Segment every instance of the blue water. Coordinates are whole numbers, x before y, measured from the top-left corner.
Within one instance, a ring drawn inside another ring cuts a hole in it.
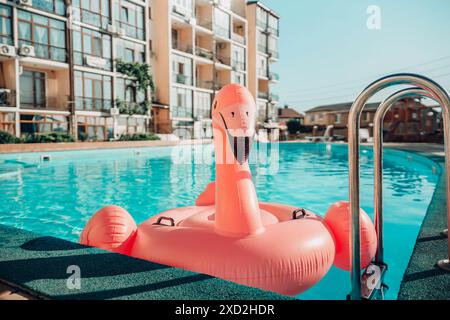
[[[190,147],[173,148],[165,147],[154,148],[45,153],[51,155],[51,162],[42,162],[39,153],[0,155],[0,223],[70,240],[77,241],[82,228],[91,216],[102,207],[114,203],[127,209],[138,223],[157,213],[175,207],[191,205],[208,183],[214,179],[214,168],[209,158],[212,154],[211,146],[194,148]],[[260,201],[278,202],[304,207],[323,216],[329,206],[336,201],[348,199],[348,180],[347,147],[343,145],[309,144],[279,144],[279,162],[252,165],[253,176]],[[389,265],[386,281],[390,288],[386,297],[394,300],[397,296],[401,279],[409,261],[419,229],[433,194],[439,171],[435,163],[425,158],[409,153],[386,150],[384,163],[385,229],[386,259]],[[298,297],[304,299],[343,299],[350,291],[349,273],[333,268],[326,277],[313,288]],[[366,212],[373,216],[373,163],[371,150],[363,149],[361,157],[361,203]],[[173,153],[184,156],[184,162],[172,160]],[[251,159],[255,159],[258,153],[252,152]],[[203,156],[207,163],[200,161]]]

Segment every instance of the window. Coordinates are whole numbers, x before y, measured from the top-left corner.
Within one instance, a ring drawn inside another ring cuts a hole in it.
[[[116,50],[117,58],[123,61],[128,62],[135,62],[144,63],[146,59],[145,58],[145,46],[141,44],[121,39],[116,40]]]
[[[21,107],[30,108],[46,108],[46,74],[41,72],[32,71],[24,70],[20,77],[20,99]]]
[[[4,5],[0,4],[0,44],[4,44],[11,45],[13,44],[12,33],[12,20],[11,22],[12,11],[11,7]]]
[[[1,112],[0,115],[0,131],[7,132],[13,135],[15,135],[15,113],[7,113]]]
[[[66,11],[65,1],[63,0],[41,0],[37,1],[33,1],[33,7],[39,8],[39,9],[53,13],[55,13],[62,16],[65,15]]]
[[[258,69],[257,71],[259,76],[266,77],[268,77],[267,71],[267,58],[261,55],[258,55],[257,60],[258,65]]]
[[[211,96],[209,93],[199,92],[195,92],[194,99],[194,107],[195,105],[194,115],[202,118],[207,119],[211,118]]]
[[[110,109],[112,104],[112,81],[111,77],[92,73],[76,71],[75,74],[75,104],[77,110],[100,111],[106,111]]]
[[[240,72],[232,72],[232,82],[235,83],[241,84],[241,85],[245,86],[245,74]]]
[[[171,105],[172,105],[171,109],[173,117],[192,118],[192,90],[181,88],[173,87],[171,94],[171,101],[172,99]]]
[[[22,136],[30,134],[38,134],[56,132],[68,132],[68,117],[59,115],[55,115],[25,114],[20,114],[20,122],[21,134]]]
[[[215,24],[215,31],[218,35],[226,38],[230,38],[231,23],[230,19],[230,15],[225,12],[221,10],[216,8],[214,12]]]
[[[339,113],[335,115],[335,123],[340,124],[342,121],[342,114]]]
[[[108,25],[110,21],[109,0],[73,0],[73,13],[75,19],[84,23],[92,25],[100,28],[107,29]]]
[[[77,116],[77,123],[78,139],[83,141],[86,140],[96,140],[103,141],[112,138],[112,117],[104,117],[82,116]]]
[[[257,10],[257,26],[265,30],[267,27],[267,23],[268,15],[267,11],[263,9],[260,7],[258,7]]]
[[[277,36],[279,35],[279,19],[276,17],[270,14],[268,18],[268,26],[269,32]]]
[[[134,81],[128,79],[120,78],[116,78],[116,100],[131,103],[140,103],[144,102],[146,98],[146,94],[145,90],[139,90],[137,89]]]
[[[269,36],[268,39],[268,52],[275,55],[278,55],[278,39],[272,36]]]
[[[67,62],[66,51],[65,22],[49,18],[43,16],[20,10],[19,9],[18,14],[19,45],[29,45],[34,46],[37,57],[47,59],[63,62]]]
[[[83,65],[106,70],[112,70],[111,47],[112,40],[110,35],[102,33],[86,28],[82,28],[79,30],[73,31],[74,43],[74,63],[78,65]]]
[[[233,68],[239,70],[243,71],[246,69],[245,60],[245,49],[241,47],[237,46],[233,46],[232,49],[232,59],[233,57],[232,64]]]
[[[146,128],[147,127],[145,118],[135,117],[126,117],[122,116],[118,118],[118,126],[120,130],[121,128],[122,134],[127,134],[144,133],[147,131]]]
[[[114,7],[116,20],[115,22],[117,26],[124,29],[127,36],[133,38],[141,40],[145,40],[144,13],[144,7],[125,1],[118,0],[114,2]]]
[[[418,120],[418,113],[416,112],[412,112],[411,116],[412,120]]]
[[[187,85],[192,85],[192,59],[183,56],[177,55],[173,55],[172,68],[173,78],[173,82],[174,82]]]
[[[257,35],[258,47],[258,51],[263,53],[267,53],[267,35],[260,31],[258,31]]]

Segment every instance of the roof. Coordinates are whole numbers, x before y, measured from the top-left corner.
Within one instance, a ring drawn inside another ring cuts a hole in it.
[[[261,7],[266,11],[267,11],[273,15],[277,18],[280,19],[280,15],[273,10],[268,7],[267,5],[260,1],[247,1],[247,5],[250,5],[255,4]]]
[[[353,103],[351,102],[347,102],[349,103],[344,103],[328,105],[320,106],[313,108],[309,110],[305,111],[306,113],[317,112],[323,112],[328,111],[332,112],[343,111],[349,111]],[[380,104],[380,102],[376,102],[378,103],[369,103],[365,106],[364,110],[376,110]]]
[[[278,118],[303,118],[304,116],[304,115],[291,108],[287,108],[285,107],[283,108],[279,108],[278,111]]]

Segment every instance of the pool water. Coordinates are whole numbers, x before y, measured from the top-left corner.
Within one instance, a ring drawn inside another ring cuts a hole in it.
[[[92,215],[105,205],[115,204],[126,208],[138,223],[162,211],[176,207],[191,205],[209,182],[214,180],[214,167],[212,163],[198,163],[198,154],[212,154],[212,146],[180,147],[183,154],[187,155],[188,162],[171,161],[174,148],[170,147],[92,151],[80,151],[45,153],[51,155],[51,160],[47,162],[41,160],[41,154],[37,153],[0,155],[0,223],[77,242],[81,230]],[[274,167],[269,164],[252,164],[252,171],[254,180],[260,200],[287,204],[304,207],[323,216],[330,205],[336,201],[348,199],[348,162],[346,145],[309,144],[285,143],[271,150],[278,150],[279,164],[275,174],[269,174]],[[385,253],[389,269],[385,280],[390,288],[386,295],[387,299],[396,299],[403,274],[407,266],[422,222],[433,195],[439,172],[437,165],[432,161],[414,154],[386,149],[384,166]],[[314,287],[298,297],[302,299],[344,299],[350,291],[350,274],[333,267],[323,280]],[[373,157],[371,149],[363,149],[361,156],[361,203],[363,208],[373,217]],[[255,151],[250,156],[255,158]]]

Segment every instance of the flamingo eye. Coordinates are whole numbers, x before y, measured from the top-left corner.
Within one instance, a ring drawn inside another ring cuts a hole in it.
[[[214,103],[213,109],[215,110],[217,108],[217,104],[218,104],[216,100]]]
[[[249,114],[249,112],[246,112],[247,117]]]
[[[235,114],[234,112],[231,112],[232,116],[233,118]]]

